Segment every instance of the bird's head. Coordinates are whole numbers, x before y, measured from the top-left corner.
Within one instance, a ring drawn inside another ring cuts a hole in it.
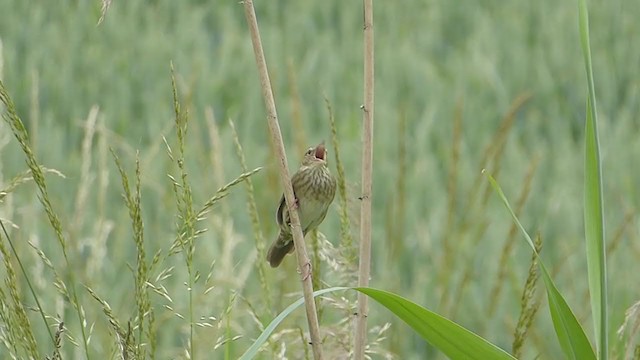
[[[303,159],[302,164],[304,166],[315,166],[326,165],[327,159],[327,151],[323,141],[315,147],[310,147],[306,152]]]

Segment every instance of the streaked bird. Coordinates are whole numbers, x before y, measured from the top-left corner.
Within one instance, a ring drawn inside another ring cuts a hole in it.
[[[327,151],[323,142],[318,145],[307,150],[301,165],[297,172],[293,175],[291,180],[295,198],[295,207],[298,211],[303,235],[317,227],[324,219],[335,196],[336,188],[336,180],[327,167]],[[288,209],[284,196],[282,196],[277,210],[276,219],[280,229],[279,235],[270,248],[266,258],[272,267],[278,267],[286,255],[294,251],[294,245]]]

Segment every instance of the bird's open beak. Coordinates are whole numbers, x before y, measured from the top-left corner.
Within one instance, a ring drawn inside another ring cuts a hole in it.
[[[315,149],[315,157],[318,159],[327,161],[326,160],[326,149],[323,140],[323,142],[318,145],[317,146]]]

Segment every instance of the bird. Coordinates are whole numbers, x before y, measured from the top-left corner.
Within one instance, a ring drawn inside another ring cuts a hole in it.
[[[310,147],[305,153],[300,167],[294,174],[291,179],[295,200],[294,208],[298,211],[303,236],[317,227],[322,223],[335,196],[336,188],[336,180],[329,170],[327,163],[327,151],[323,142],[314,147]],[[276,220],[279,227],[279,234],[276,240],[271,245],[267,254],[267,260],[272,268],[278,267],[286,255],[294,250],[292,230],[290,223],[289,211],[283,194],[276,213]]]

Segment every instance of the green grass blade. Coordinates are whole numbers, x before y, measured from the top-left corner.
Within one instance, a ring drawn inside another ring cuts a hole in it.
[[[546,289],[550,311],[556,334],[562,348],[565,354],[568,359],[585,360],[596,359],[595,354],[585,333],[572,311],[561,294],[558,290],[550,276],[541,258],[538,256],[538,263],[540,267]],[[532,249],[537,254],[533,241],[518,219],[499,185],[491,175],[485,173],[489,180],[492,186],[511,215],[514,221],[522,233]]]
[[[579,28],[588,85],[588,94],[585,127],[585,156],[584,191],[584,211],[585,231],[590,297],[598,352],[600,360],[606,360],[608,351],[607,330],[607,290],[606,259],[604,239],[603,201],[602,184],[602,174],[600,162],[595,91],[592,66],[589,36],[588,7],[585,0],[579,0]]]
[[[596,356],[584,331],[570,308],[555,285],[543,263],[539,262],[544,283],[547,290],[547,297],[550,308],[550,312],[557,336],[563,350],[567,358],[576,360],[589,359],[595,360]]]
[[[372,288],[354,288],[367,295],[391,311],[417,332],[420,336],[452,359],[516,359],[508,353],[472,332],[455,323],[408,300],[392,293]]]
[[[246,360],[253,359],[258,352],[260,348],[267,340],[271,334],[275,329],[287,316],[304,303],[304,298],[300,298],[289,306],[279,314],[276,317],[265,329],[262,333],[246,351],[240,358],[240,360]],[[350,289],[346,287],[333,287],[316,291],[313,294],[314,298],[320,295],[330,292]]]

